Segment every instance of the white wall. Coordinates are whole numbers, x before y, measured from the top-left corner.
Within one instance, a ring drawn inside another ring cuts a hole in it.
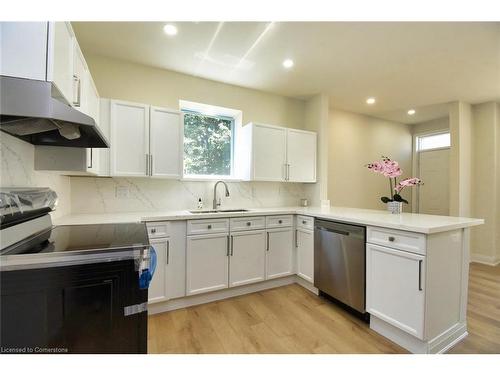
[[[375,160],[380,160],[381,155],[387,156],[399,162],[404,172],[402,178],[411,177],[412,171],[412,141],[411,126],[384,120],[331,108],[330,112],[328,162],[328,196],[332,205],[376,209],[385,209],[385,205],[380,200],[380,196],[389,196],[389,180],[368,170],[365,165]],[[410,191],[406,191],[402,194],[407,200],[411,201]],[[405,211],[410,211],[411,203],[405,207]]]
[[[70,213],[70,204],[71,200],[70,187],[70,178],[56,173],[51,173],[34,171],[34,146],[9,135],[0,131],[0,150],[1,162],[0,187],[48,187],[54,190],[58,195],[58,205],[54,214],[55,218]]]

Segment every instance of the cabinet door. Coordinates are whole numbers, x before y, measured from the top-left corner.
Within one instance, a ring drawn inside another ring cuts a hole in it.
[[[314,233],[311,231],[301,229],[297,229],[296,234],[297,260],[297,274],[304,279],[312,283],[314,282]]]
[[[366,272],[367,276],[366,285],[366,299],[367,311],[377,317],[418,338],[423,339],[424,323],[425,257],[416,254],[375,245],[367,244]]]
[[[48,33],[53,37],[52,43],[49,42],[49,49],[48,53],[49,63],[49,70],[51,74],[48,75],[48,79],[53,81],[67,102],[72,104],[73,100],[73,90],[75,82],[73,75],[74,71],[73,70],[74,66],[73,55],[74,46],[73,41],[74,36],[69,22],[55,22],[48,25],[53,28],[53,32]]]
[[[149,106],[142,104],[111,100],[111,107],[110,123],[111,127],[111,170],[110,172],[112,176],[147,176],[149,168]]]
[[[269,231],[267,231],[266,262],[266,279],[270,279],[290,275],[294,273],[294,266],[293,232],[292,228],[288,228],[284,229],[280,229]]]
[[[155,107],[151,107],[150,120],[150,133],[151,173],[152,177],[177,178],[181,177],[182,155],[182,131],[183,127],[182,122],[182,114],[178,111],[171,110]]]
[[[230,255],[229,282],[230,287],[238,286],[265,280],[265,271],[266,235],[264,230],[259,231],[251,231],[231,234]]]
[[[187,238],[186,255],[186,273],[186,294],[191,295],[223,289],[228,287],[228,280],[229,236],[225,234],[221,235],[209,235],[191,236]]]
[[[170,299],[184,297],[186,294],[186,221],[174,221],[169,223],[169,230],[170,236],[167,243],[167,273],[166,280],[167,284],[166,288],[167,298]]]
[[[167,250],[169,243],[168,244],[169,238],[164,238],[162,239],[151,239],[150,242],[151,246],[153,246],[156,252],[157,256],[157,263],[155,272],[152,280],[148,290],[148,302],[152,303],[162,301],[167,299]]]
[[[285,181],[286,148],[286,129],[278,127],[254,124],[253,137],[253,180],[270,181]]]
[[[85,60],[77,42],[75,39],[74,43],[73,58],[73,89],[72,102],[71,104],[81,112],[86,114],[92,116],[89,110],[88,103],[88,86],[89,74],[87,66]]]
[[[47,46],[48,22],[0,22],[0,75],[39,80],[43,81],[46,80]]]
[[[316,133],[292,129],[287,129],[287,150],[288,180],[292,182],[316,182]]]

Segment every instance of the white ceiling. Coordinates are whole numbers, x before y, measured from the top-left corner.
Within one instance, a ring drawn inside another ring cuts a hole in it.
[[[329,95],[331,106],[395,121],[414,123],[447,115],[446,103],[458,100],[474,103],[500,99],[500,23],[412,22],[405,23],[371,22],[184,22],[173,23],[179,28],[176,37],[167,37],[161,29],[165,23],[151,22],[74,22],[73,26],[84,53],[108,56],[242,86],[294,97],[303,98],[322,92]],[[293,58],[295,65],[289,72],[280,65],[285,58]],[[369,107],[364,101],[371,96],[376,97],[378,103]],[[407,116],[408,108],[416,108],[416,116]]]

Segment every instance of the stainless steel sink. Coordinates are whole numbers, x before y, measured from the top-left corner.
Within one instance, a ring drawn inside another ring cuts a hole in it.
[[[193,214],[197,214],[222,213],[232,213],[247,212],[250,210],[244,209],[220,209],[216,210],[196,210],[188,211]]]

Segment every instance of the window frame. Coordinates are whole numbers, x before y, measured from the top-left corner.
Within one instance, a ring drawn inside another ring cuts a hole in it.
[[[203,112],[186,108],[181,108],[181,113],[183,114],[182,127],[182,140],[183,138],[182,147],[182,180],[236,180],[235,175],[235,145],[236,141],[235,137],[236,133],[236,118],[231,116],[221,115],[214,113],[208,114]],[[185,123],[184,114],[199,115],[212,118],[227,120],[231,122],[231,130],[230,173],[229,175],[213,175],[191,174],[186,174],[185,167]]]
[[[442,130],[440,131],[433,132],[429,132],[418,134],[416,134],[415,149],[416,153],[424,152],[440,150],[443,150],[451,148],[451,132],[448,130]],[[447,146],[423,149],[420,148],[421,140],[423,138],[441,135],[445,135],[443,134],[449,134],[450,138],[450,144]]]

